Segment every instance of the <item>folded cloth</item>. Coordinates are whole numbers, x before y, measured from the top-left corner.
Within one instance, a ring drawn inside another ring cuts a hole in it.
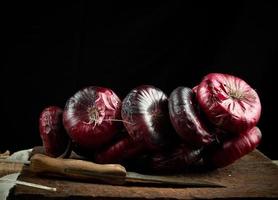
[[[16,181],[20,173],[15,173],[11,174],[4,176],[0,178],[0,200],[6,200],[8,196],[11,189],[15,186],[15,182]],[[12,181],[6,181],[4,181],[8,179],[8,180],[12,180]],[[13,181],[14,181],[14,182],[11,182]]]
[[[0,176],[0,200],[6,200],[7,196],[8,196],[10,191],[15,185],[15,183],[11,181],[8,182],[4,180],[11,180],[16,181],[20,173],[12,173],[14,174],[10,174],[3,177],[1,178]],[[31,153],[32,151],[32,149],[25,149],[27,150],[22,150],[14,153],[9,157],[6,159],[11,160],[28,161]]]
[[[18,151],[14,153],[6,159],[10,160],[15,160],[24,161],[28,161],[30,157],[30,155],[32,151],[32,149],[28,149],[24,150]]]

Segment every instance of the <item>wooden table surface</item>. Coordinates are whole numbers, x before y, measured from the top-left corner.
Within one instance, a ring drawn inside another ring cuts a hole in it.
[[[182,175],[185,177],[189,177],[191,179],[198,179],[215,182],[227,186],[224,188],[171,188],[137,186],[132,185],[120,186],[116,186],[101,184],[77,182],[59,179],[47,178],[41,178],[29,172],[27,167],[24,167],[20,176],[19,180],[32,182],[58,188],[56,192],[52,192],[34,188],[18,185],[14,189],[11,193],[9,199],[99,199],[183,199],[212,199],[249,198],[260,198],[264,199],[269,198],[274,198],[278,199],[278,166],[256,149],[255,151],[245,156],[230,166],[207,173],[194,173]]]

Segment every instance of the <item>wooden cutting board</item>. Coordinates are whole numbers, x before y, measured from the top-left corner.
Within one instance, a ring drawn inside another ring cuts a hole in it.
[[[39,189],[17,185],[13,190],[9,198],[12,199],[93,199],[177,199],[196,199],[194,198],[209,199],[250,198],[260,198],[264,199],[269,198],[278,198],[278,167],[269,159],[256,149],[255,151],[247,155],[230,166],[207,173],[195,173],[180,175],[194,179],[200,179],[214,182],[227,186],[224,188],[168,188],[149,186],[137,186],[133,185],[121,186],[116,186],[101,184],[79,182],[75,182],[66,180],[49,178],[41,178],[29,172],[27,167],[24,168],[18,180],[32,182],[58,188],[56,192],[51,192]]]

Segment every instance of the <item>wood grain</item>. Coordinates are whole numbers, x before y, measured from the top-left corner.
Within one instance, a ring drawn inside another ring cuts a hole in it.
[[[166,188],[150,186],[146,187],[136,185],[116,186],[92,183],[76,182],[60,179],[41,178],[29,172],[26,166],[23,170],[19,180],[28,181],[37,183],[57,188],[58,192],[49,192],[33,188],[29,188],[22,186],[16,186],[14,190],[10,195],[10,199],[99,199],[183,199],[212,199],[249,198],[260,198],[264,199],[271,198],[278,198],[278,167],[269,159],[257,150],[245,156],[244,157],[228,167],[205,173],[195,173],[180,175],[192,179],[199,179],[219,183],[226,186],[225,188]]]

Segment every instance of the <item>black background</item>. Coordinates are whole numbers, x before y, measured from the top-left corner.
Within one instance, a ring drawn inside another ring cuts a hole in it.
[[[7,5],[2,5],[3,12],[1,27],[2,31],[1,42],[2,51],[1,82],[1,129],[0,150],[8,149],[12,151],[28,148],[41,144],[38,129],[38,117],[43,108],[49,105],[57,105],[63,107],[67,99],[83,86],[96,85],[110,87],[122,98],[134,87],[143,84],[151,84],[160,88],[169,95],[172,90],[178,86],[194,87],[204,75],[210,72],[220,72],[232,74],[242,78],[258,91],[262,104],[262,115],[259,123],[263,136],[259,149],[273,159],[278,159],[278,151],[275,115],[277,111],[274,83],[275,74],[274,68],[277,64],[277,7],[271,3],[241,1],[240,3],[202,3],[195,1],[178,1],[138,3],[129,4],[123,3],[110,3],[96,4],[92,2],[64,3],[29,3],[25,1],[20,4],[12,2]]]

